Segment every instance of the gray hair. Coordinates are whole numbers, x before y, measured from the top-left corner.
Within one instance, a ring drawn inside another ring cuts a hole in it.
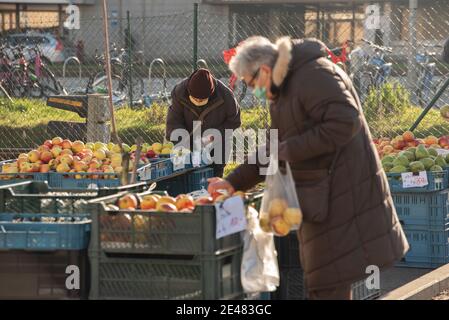
[[[236,55],[231,60],[229,66],[230,70],[239,78],[245,76],[251,76],[255,74],[261,65],[267,65],[271,67],[274,67],[278,54],[277,46],[268,39],[261,36],[255,36],[249,38],[237,47]]]

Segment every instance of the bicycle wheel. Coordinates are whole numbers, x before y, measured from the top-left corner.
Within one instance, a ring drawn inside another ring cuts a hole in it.
[[[11,90],[11,95],[14,97],[19,98],[24,97],[26,92],[26,88],[24,83],[24,79],[25,75],[23,71],[17,68],[11,71],[11,77],[9,83]]]
[[[45,66],[44,65],[41,69],[41,73],[38,79],[39,84],[42,88],[43,92],[43,96],[47,97],[51,95],[55,95],[64,94],[66,93],[63,87],[59,82],[51,71]]]
[[[370,90],[373,86],[373,80],[370,72],[364,72],[360,75],[358,85],[359,83],[359,95],[361,100],[364,101],[365,99],[368,95]]]

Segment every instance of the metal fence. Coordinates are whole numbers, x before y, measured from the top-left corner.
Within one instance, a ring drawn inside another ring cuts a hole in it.
[[[287,8],[264,11],[232,11],[220,12],[201,6],[188,11],[170,15],[141,18],[130,17],[121,20],[111,17],[110,26],[110,41],[113,45],[113,92],[119,135],[125,142],[132,144],[138,135],[148,142],[163,141],[165,116],[173,87],[192,72],[198,66],[208,67],[217,78],[228,84],[231,76],[222,53],[252,35],[262,35],[274,40],[279,36],[288,35],[295,38],[312,37],[320,39],[331,49],[338,48],[333,52],[336,59],[347,51],[348,61],[341,64],[352,77],[364,105],[364,111],[374,136],[396,136],[409,128],[449,74],[449,66],[438,60],[443,42],[449,35],[449,3],[445,1],[429,1],[416,9],[388,2],[380,6],[356,5],[349,7],[304,7],[300,10]],[[65,31],[63,39],[53,36],[47,27],[57,25],[50,21],[42,21],[42,28],[35,28],[39,23],[33,19],[33,30],[3,34],[0,55],[1,66],[0,111],[0,149],[4,151],[4,159],[18,152],[11,148],[31,148],[56,135],[71,138],[82,137],[84,119],[73,113],[45,106],[45,96],[57,94],[83,94],[97,92],[107,92],[103,64],[103,20],[94,17],[80,22],[80,30]],[[242,107],[243,127],[248,128],[266,128],[269,123],[269,111],[240,82],[233,89]],[[438,108],[449,103],[449,93],[445,93],[418,127],[416,133],[421,136],[447,134],[446,123],[439,115]],[[28,62],[27,70],[20,61],[22,55]],[[36,47],[41,50],[32,50],[26,47]],[[54,123],[67,121],[71,124]]]

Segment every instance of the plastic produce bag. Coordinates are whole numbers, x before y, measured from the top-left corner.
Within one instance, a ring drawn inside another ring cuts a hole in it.
[[[271,156],[266,180],[266,184],[261,206],[260,221],[261,228],[266,232],[271,232],[278,236],[287,236],[291,230],[298,230],[303,220],[303,214],[299,204],[295,185],[289,164],[285,161],[285,174],[281,172],[277,158]]]
[[[277,256],[275,248],[273,235],[265,232],[260,228],[258,221],[258,213],[253,207],[248,207],[248,226],[244,236],[244,249],[241,267],[241,281],[244,291],[248,293],[269,292],[275,291],[279,284],[279,272]]]

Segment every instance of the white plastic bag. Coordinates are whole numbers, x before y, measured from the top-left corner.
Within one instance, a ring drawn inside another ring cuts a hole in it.
[[[277,256],[275,248],[273,235],[265,232],[260,228],[258,221],[258,213],[253,207],[248,207],[248,226],[244,236],[244,250],[241,267],[241,281],[244,291],[248,293],[269,292],[275,291],[279,284],[279,272]]]
[[[272,155],[270,158],[270,163],[265,183],[266,184],[261,206],[260,223],[261,228],[266,232],[271,232],[278,236],[287,236],[291,230],[298,230],[303,220],[303,214],[300,207],[293,178],[289,164],[286,162],[284,175],[280,170],[277,158]]]

